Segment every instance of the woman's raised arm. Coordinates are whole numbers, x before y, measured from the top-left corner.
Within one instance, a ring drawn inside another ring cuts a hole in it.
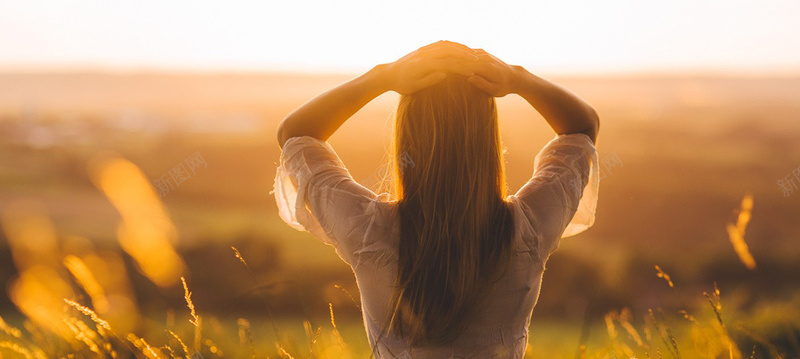
[[[557,134],[576,133],[584,133],[595,143],[599,129],[599,117],[596,112],[591,106],[576,95],[562,87],[532,74],[521,66],[514,67],[518,72],[519,86],[516,93],[527,100],[545,119]]]
[[[381,81],[382,65],[378,65],[361,75],[322,94],[307,102],[287,116],[280,124],[277,133],[278,143],[281,148],[290,137],[309,136],[325,141],[349,118],[365,105],[379,95],[386,91]]]
[[[349,118],[365,105],[379,95],[387,91],[395,91],[401,94],[409,94],[435,84],[444,79],[448,73],[457,73],[467,76],[474,75],[469,63],[477,62],[478,58],[469,47],[454,42],[440,41],[422,47],[391,63],[377,65],[364,74],[332,89],[307,102],[287,116],[279,126],[277,134],[278,142],[281,147],[290,137],[309,136],[325,141]]]
[[[509,93],[515,93],[526,99],[545,119],[557,134],[578,133],[585,133],[595,142],[599,128],[599,117],[593,108],[573,93],[557,85],[532,74],[521,66],[508,64],[481,49],[476,49],[479,59],[475,67],[475,74],[467,80],[477,87],[496,97],[502,97]]]

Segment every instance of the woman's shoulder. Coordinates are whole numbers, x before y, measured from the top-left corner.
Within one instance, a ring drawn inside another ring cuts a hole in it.
[[[393,234],[399,235],[399,222],[398,209],[399,201],[388,196],[385,201],[376,200],[376,214],[381,225],[390,230]]]
[[[536,248],[537,237],[537,233],[526,216],[525,209],[520,206],[525,205],[514,195],[508,195],[504,201],[508,205],[512,212],[514,231],[512,242],[512,247],[516,251],[530,251]]]
[[[379,194],[372,200],[370,205],[373,213],[372,224],[369,232],[377,240],[392,242],[396,241],[399,235],[399,222],[397,212],[398,201],[389,194],[384,192]],[[377,236],[373,235],[377,232],[381,232],[381,235]]]

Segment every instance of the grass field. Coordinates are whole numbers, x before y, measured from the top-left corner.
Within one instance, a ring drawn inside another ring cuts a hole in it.
[[[349,77],[340,75],[244,74],[196,74],[0,73],[0,274],[8,294],[0,297],[0,357],[185,357],[199,351],[203,357],[364,358],[370,353],[357,305],[358,291],[350,269],[326,246],[309,234],[295,231],[280,220],[270,191],[280,153],[274,135],[279,121],[297,106]],[[595,226],[583,234],[564,240],[548,264],[529,334],[528,358],[745,358],[800,357],[800,244],[800,189],[787,191],[776,184],[800,169],[800,79],[686,75],[664,76],[637,75],[587,78],[553,77],[595,106],[602,119],[598,156],[618,156],[619,165],[605,170]],[[329,140],[358,182],[377,190],[376,174],[385,159],[397,95],[387,92],[361,110]],[[538,114],[519,97],[498,98],[510,190],[515,191],[531,177],[534,154],[554,135]],[[742,199],[752,195],[753,204],[744,239],[756,265],[752,270],[740,258],[725,227],[738,221]],[[202,160],[189,178],[159,196],[150,194],[153,182],[198,155]],[[180,276],[185,277],[201,322],[193,326]],[[66,303],[65,298],[92,310],[97,318]],[[670,276],[674,288],[655,270],[657,265]],[[246,268],[229,247],[235,246],[246,260]],[[186,353],[175,336],[186,344]]]

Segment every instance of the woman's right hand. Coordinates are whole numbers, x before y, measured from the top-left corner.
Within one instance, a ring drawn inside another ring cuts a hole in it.
[[[408,95],[440,82],[450,73],[457,73],[464,76],[470,76],[475,73],[471,68],[479,59],[473,49],[455,42],[441,40],[422,47],[393,62],[383,65],[380,76],[386,89],[391,90],[403,95]]]
[[[519,66],[513,66],[507,64],[498,58],[481,49],[473,49],[479,60],[471,66],[475,73],[473,76],[468,77],[468,82],[494,97],[502,97],[510,93],[516,93],[518,89],[519,78],[522,75]]]

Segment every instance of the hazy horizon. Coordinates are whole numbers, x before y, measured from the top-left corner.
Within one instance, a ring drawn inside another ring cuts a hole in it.
[[[89,66],[6,67],[0,66],[0,75],[4,76],[23,75],[55,75],[88,74],[118,76],[154,75],[159,76],[183,75],[192,76],[238,76],[247,75],[270,76],[282,76],[355,77],[365,72],[370,68],[354,69],[331,69],[310,67],[306,68],[302,67],[293,68],[289,67],[268,67],[247,69],[227,68],[188,68],[147,66],[135,67]],[[800,77],[800,66],[796,69],[752,69],[696,68],[674,69],[662,68],[622,70],[618,71],[537,71],[533,68],[525,67],[530,71],[534,72],[541,76],[547,76],[557,78],[665,78],[669,77],[684,78],[791,78]]]
[[[286,2],[268,3],[240,1],[223,5],[178,1],[166,3],[49,2],[40,1],[0,4],[0,71],[63,69],[106,69],[110,71],[171,71],[175,70],[225,72],[260,71],[359,73],[379,63],[390,62],[425,44],[444,39],[487,50],[507,62],[549,74],[606,74],[654,72],[800,73],[800,47],[784,45],[800,37],[800,25],[793,16],[800,12],[800,3],[778,0],[760,2],[715,0],[698,3],[686,0],[658,3],[615,0],[601,3],[561,2],[499,2],[488,6],[480,2],[462,2],[456,7],[443,3],[360,1],[341,3],[309,2]]]

